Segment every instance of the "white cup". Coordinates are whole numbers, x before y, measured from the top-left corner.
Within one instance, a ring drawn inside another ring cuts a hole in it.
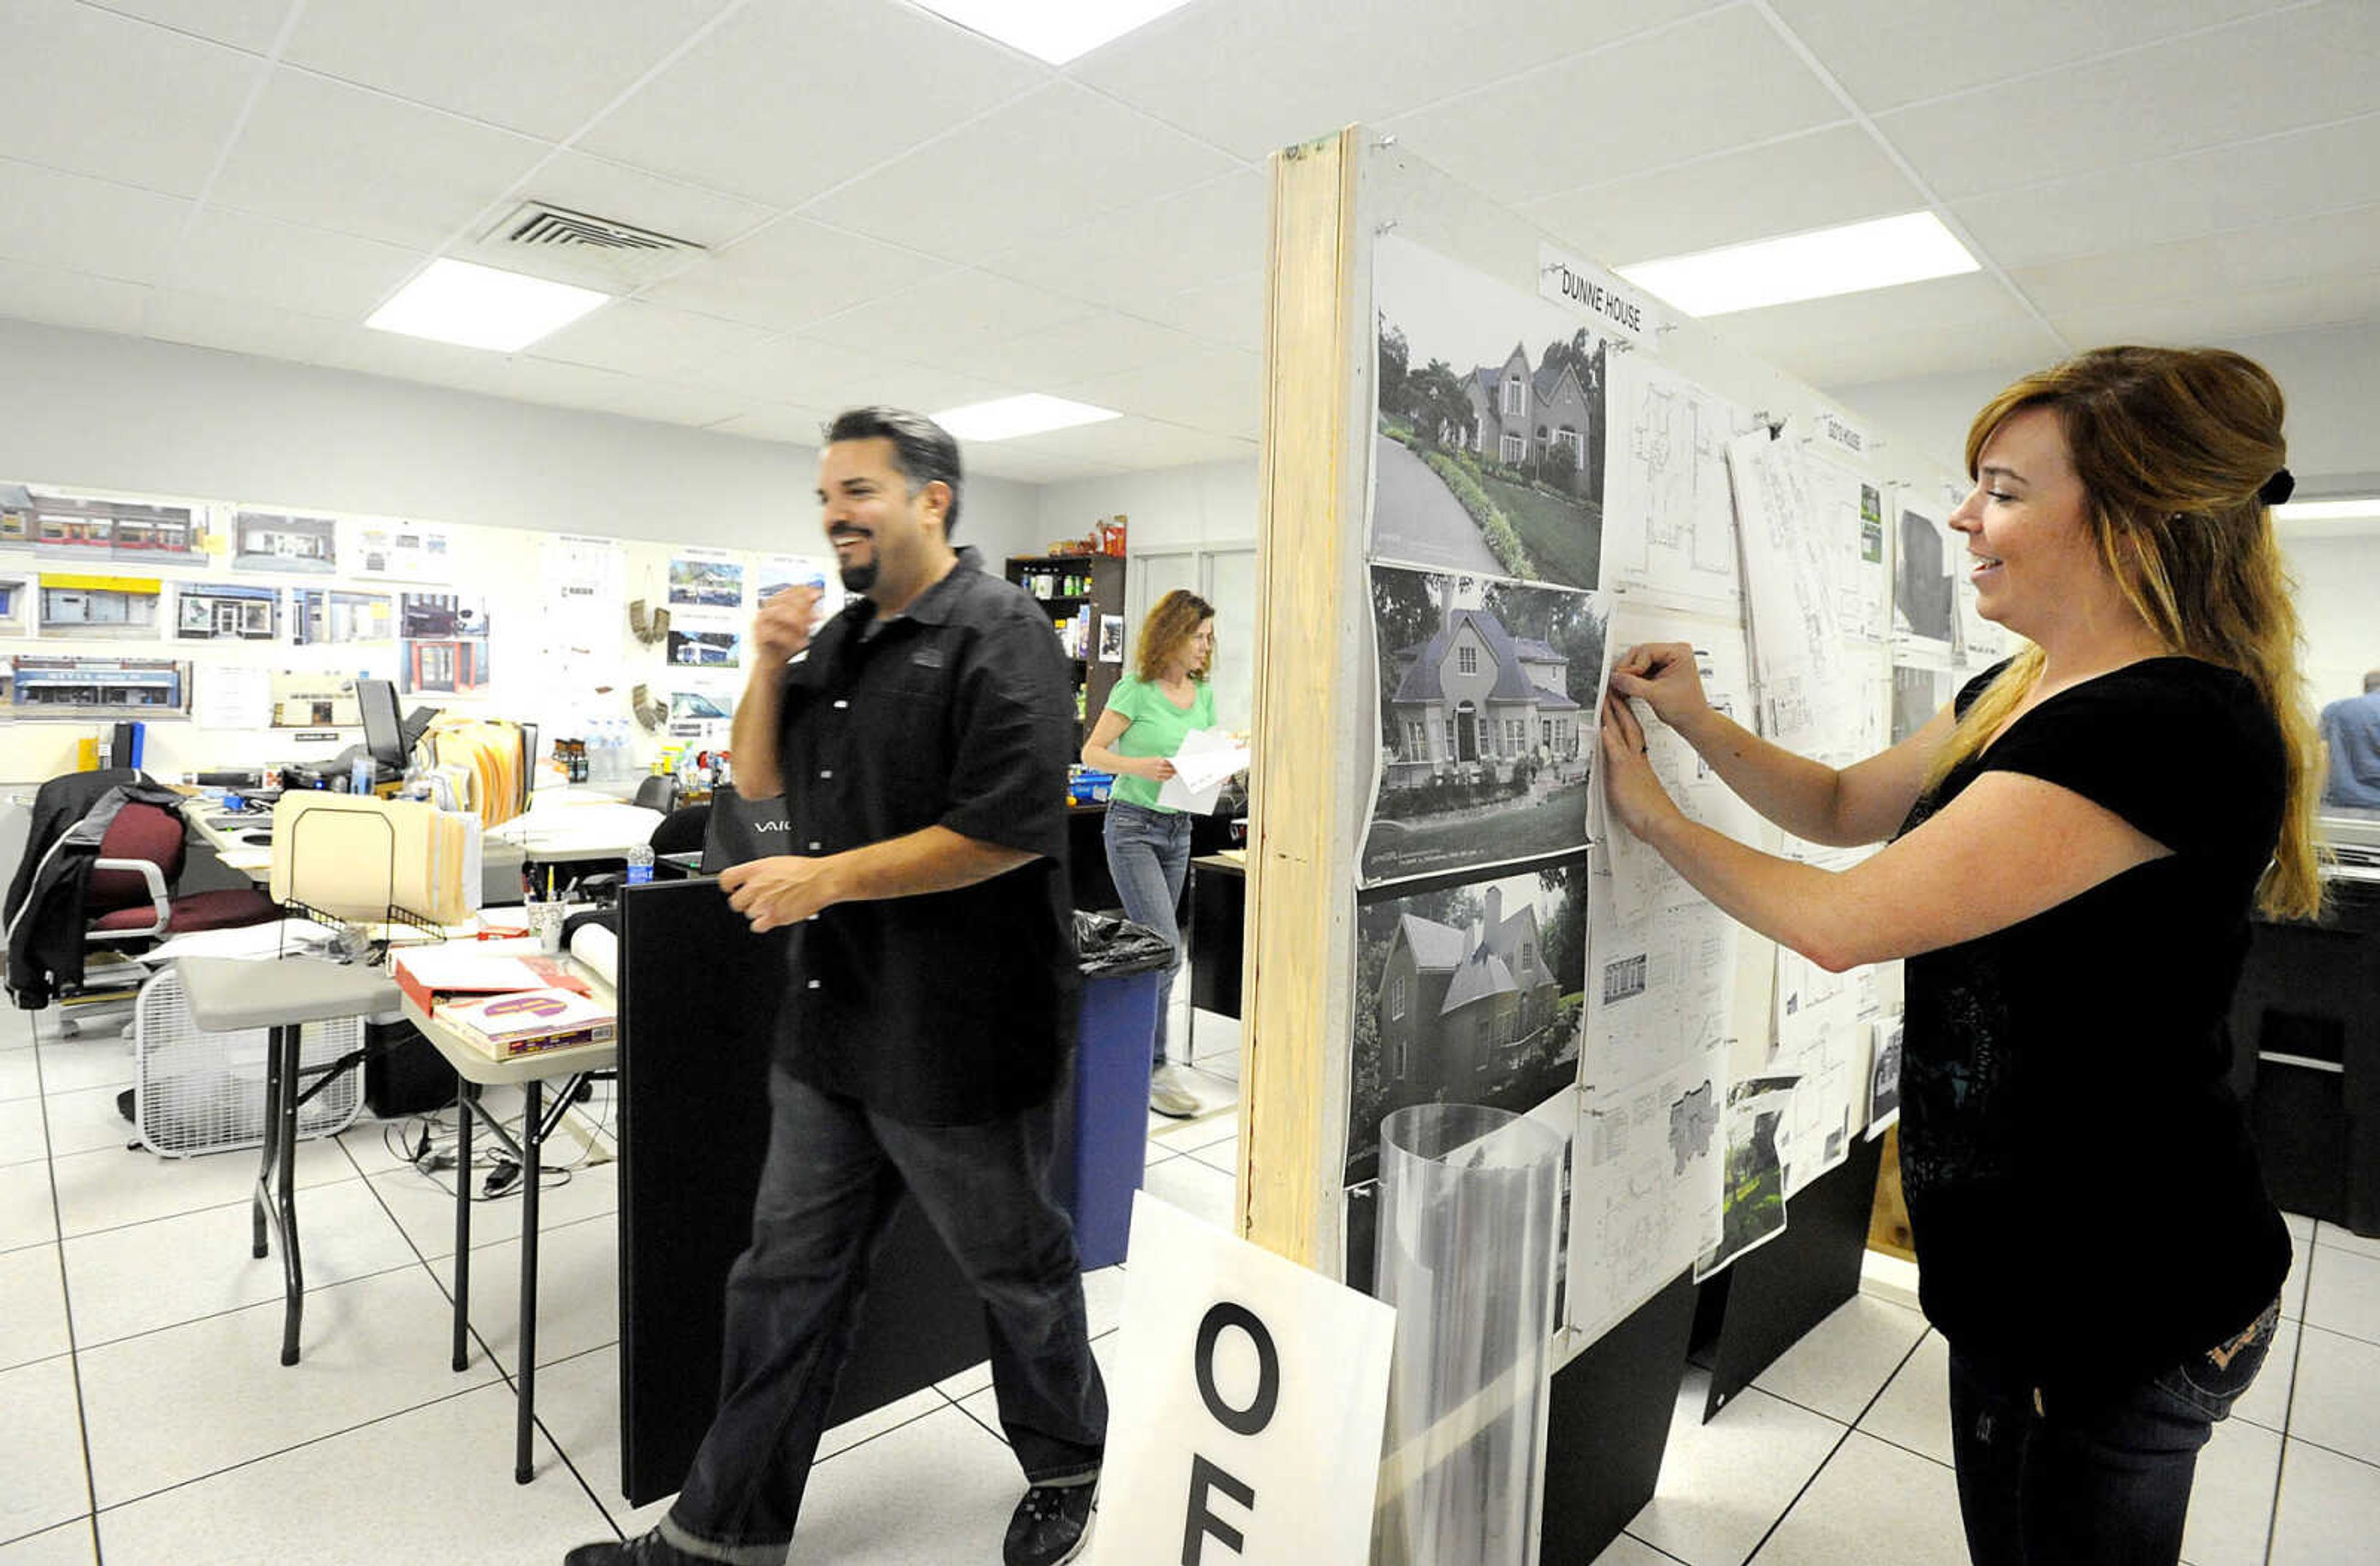
[[[564,904],[558,902],[529,903],[527,907],[530,931],[537,937],[540,952],[547,954],[556,954],[561,951],[563,931],[566,910]]]

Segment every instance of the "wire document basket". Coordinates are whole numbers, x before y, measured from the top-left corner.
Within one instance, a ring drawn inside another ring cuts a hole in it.
[[[265,1066],[270,1033],[262,1028],[219,1033],[201,1030],[192,1020],[177,972],[169,966],[142,984],[135,1006],[135,1119],[140,1141],[156,1154],[176,1157],[260,1146],[263,1139]],[[298,1105],[298,1136],[334,1135],[355,1121],[360,1109],[359,1071],[343,1068]],[[320,1079],[324,1070],[362,1050],[363,1019],[348,1017],[303,1025],[300,1057],[300,1083]]]

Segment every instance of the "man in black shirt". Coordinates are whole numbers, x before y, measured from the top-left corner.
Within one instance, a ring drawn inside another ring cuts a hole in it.
[[[913,413],[863,407],[835,419],[820,457],[819,498],[852,603],[814,633],[815,589],[781,591],[757,617],[755,666],[734,724],[739,788],[785,796],[789,852],[730,868],[721,882],[756,930],[787,930],[790,989],[779,1015],[771,1144],[755,1205],[753,1241],[729,1276],[720,1410],[672,1511],[650,1536],[572,1550],[565,1566],[666,1566],[707,1560],[772,1566],[785,1558],[871,1250],[903,1188],[911,1194],[984,1299],[1001,1421],[1029,1483],[1003,1543],[1006,1566],[1055,1566],[1083,1548],[1104,1445],[1106,1394],[1090,1354],[1072,1225],[1045,1192],[1055,1096],[1074,1038],[1075,972],[1066,885],[1063,788],[1073,745],[1069,673],[1039,606],[947,541],[959,507],[959,450],[945,431]]]

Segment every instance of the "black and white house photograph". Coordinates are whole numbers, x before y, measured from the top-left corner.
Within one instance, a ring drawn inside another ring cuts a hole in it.
[[[1366,884],[1549,856],[1584,847],[1596,741],[1594,727],[1609,613],[1602,595],[1476,577],[1375,565],[1371,575],[1380,698],[1378,786],[1358,873]]]
[[[1357,912],[1356,984],[1347,1138],[1347,1184],[1357,1184],[1378,1173],[1378,1131],[1382,1119],[1400,1108],[1436,1101],[1483,1104],[1524,1114],[1569,1087],[1575,1077],[1584,1007],[1587,869],[1583,856],[1482,880],[1436,880],[1361,904]]]
[[[732,669],[740,667],[741,637],[735,632],[725,630],[680,629],[674,626],[667,634],[667,662],[677,666]]]
[[[1390,236],[1376,247],[1375,273],[1378,419],[1370,552],[1376,557],[1588,589],[1599,586],[1607,405],[1607,341],[1574,313]]]
[[[1893,594],[1894,627],[1901,642],[1947,655],[1952,649],[1956,625],[1955,579],[1960,554],[1944,523],[1903,501],[1897,535],[1897,564]]]

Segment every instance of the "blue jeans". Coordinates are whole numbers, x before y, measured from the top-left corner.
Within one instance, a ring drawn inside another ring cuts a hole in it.
[[[1950,1352],[1949,1395],[1955,1463],[1962,1518],[1973,1566],[2172,1566],[2179,1560],[2197,1455],[2237,1399],[2248,1390],[2269,1352],[2278,1311],[2277,1300],[2240,1341],[2139,1385],[2085,1399],[2042,1391]]]
[[[836,1379],[849,1348],[871,1257],[903,1189],[906,1188],[984,1301],[1000,1421],[1030,1483],[1092,1475],[1100,1467],[1107,1416],[1105,1390],[1089,1349],[1077,1254],[1069,1220],[1045,1195],[1054,1109],[1045,1104],[1011,1118],[968,1126],[917,1126],[891,1120],[797,1081],[780,1067],[771,1073],[771,1135],[755,1202],[752,1244],[732,1268],[727,1285],[720,1407],[661,1531],[682,1551],[746,1566],[774,1566],[784,1560]]]
[[[1160,933],[1172,948],[1172,960],[1160,978],[1152,1065],[1165,1063],[1171,994],[1176,972],[1184,957],[1184,943],[1176,915],[1187,874],[1191,840],[1191,817],[1184,812],[1152,809],[1120,800],[1111,800],[1102,831],[1107,862],[1126,918]]]

